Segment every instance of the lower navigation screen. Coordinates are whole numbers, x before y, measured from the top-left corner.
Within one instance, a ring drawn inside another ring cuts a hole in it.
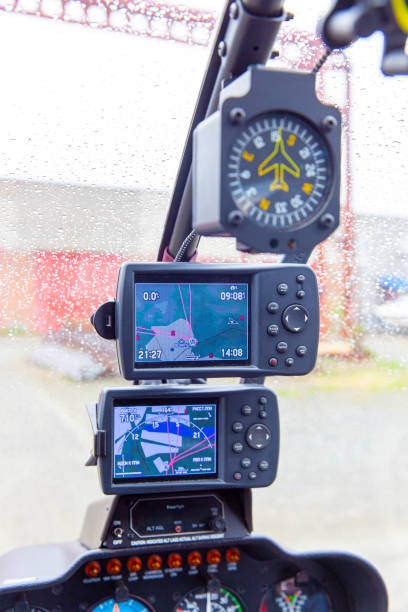
[[[134,405],[114,407],[114,479],[164,478],[203,477],[216,474],[216,416],[217,408],[216,404],[203,404],[181,405]]]
[[[248,360],[248,283],[135,283],[135,363],[181,362],[190,363],[196,361],[212,363],[216,361],[228,361],[235,362]]]

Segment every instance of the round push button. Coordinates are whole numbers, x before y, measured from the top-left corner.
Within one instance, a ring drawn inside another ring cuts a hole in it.
[[[299,299],[303,299],[305,296],[305,291],[303,290],[298,290],[296,293],[297,298]]]
[[[267,311],[272,314],[276,314],[278,312],[279,308],[279,306],[277,302],[269,302],[267,306]]]
[[[248,477],[249,479],[254,480],[255,480],[257,476],[256,472],[252,471],[253,472],[249,472]]]
[[[287,343],[285,342],[280,342],[276,345],[276,349],[279,353],[283,353],[287,351],[288,347]]]
[[[297,356],[302,357],[307,354],[307,347],[303,345],[301,345],[296,348],[296,352]]]
[[[261,396],[260,398],[259,396],[258,402],[260,405],[264,405],[267,404],[267,397],[263,396]]]
[[[302,332],[305,328],[309,317],[307,310],[302,306],[297,304],[293,304],[284,309],[282,316],[282,321],[285,328],[289,331],[293,333],[297,333]]]
[[[296,280],[298,283],[303,284],[305,281],[305,276],[303,274],[299,274],[298,276],[297,274]]]
[[[293,366],[294,362],[294,359],[290,357],[288,357],[285,361],[286,366],[290,367]]]
[[[245,405],[241,407],[241,414],[244,416],[250,416],[252,412],[252,407],[249,405]]]
[[[268,415],[268,414],[267,410],[263,409],[261,409],[258,414],[259,417],[263,419],[267,417]]]
[[[275,324],[272,324],[267,327],[267,331],[268,335],[273,336],[277,336],[279,333],[279,326]]]
[[[277,291],[279,295],[286,295],[288,291],[288,285],[285,283],[280,283],[277,287]]]
[[[233,476],[235,480],[239,481],[240,480],[242,479],[242,474],[239,472],[235,472]]]
[[[249,446],[254,449],[259,450],[264,449],[270,443],[271,437],[271,433],[269,429],[266,425],[262,424],[255,424],[248,428],[246,435],[246,439]]]
[[[243,423],[238,421],[236,422],[234,422],[232,426],[232,430],[236,433],[239,433],[243,431],[244,427]]]
[[[233,452],[237,453],[241,453],[243,450],[243,444],[240,442],[235,442],[232,447],[233,451]]]
[[[264,471],[268,469],[269,467],[269,462],[267,460],[263,460],[259,462],[258,466],[259,470]]]
[[[278,360],[276,358],[272,357],[271,357],[268,362],[271,368],[272,367],[277,367],[278,363]]]
[[[240,463],[243,468],[249,468],[251,465],[251,459],[248,457],[244,457],[241,461]]]

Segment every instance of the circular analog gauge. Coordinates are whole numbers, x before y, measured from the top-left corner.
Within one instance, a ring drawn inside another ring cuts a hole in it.
[[[125,602],[116,602],[114,598],[110,598],[100,601],[99,603],[95,604],[89,608],[87,612],[154,612],[153,609],[140,599],[136,598],[130,598]]]
[[[330,151],[324,139],[313,125],[294,113],[274,111],[255,118],[246,126],[235,140],[230,151],[228,161],[228,177],[230,193],[237,207],[244,215],[260,225],[282,230],[290,230],[303,226],[320,215],[326,203],[330,191],[333,175]]]
[[[186,594],[176,605],[174,612],[244,612],[244,609],[236,596],[226,589],[222,587],[216,592],[210,592],[204,588],[195,589]]]
[[[333,609],[327,596],[313,584],[308,584],[301,587],[297,586],[294,577],[279,583],[270,591],[266,595],[261,605],[260,612],[333,612]]]

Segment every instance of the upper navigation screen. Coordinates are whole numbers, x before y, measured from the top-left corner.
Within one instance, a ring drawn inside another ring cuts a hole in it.
[[[114,479],[184,477],[203,477],[216,474],[216,404],[196,404],[192,405],[114,406]]]
[[[248,360],[248,283],[136,283],[135,282],[135,363],[184,362],[204,361],[241,362]]]

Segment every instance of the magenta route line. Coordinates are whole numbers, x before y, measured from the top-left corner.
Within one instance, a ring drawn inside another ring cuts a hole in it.
[[[192,336],[192,317],[191,313],[192,303],[191,289],[191,285],[189,282],[189,321],[191,333]]]
[[[174,469],[173,465],[174,465],[173,461],[173,457],[171,451],[170,436],[169,427],[169,423],[168,416],[166,416],[166,420],[168,437],[169,453],[171,461],[170,464],[172,468],[172,472],[174,475]]]
[[[183,309],[186,322],[188,327],[189,327],[190,333],[190,339],[192,339],[193,338],[191,326],[189,323],[186,312],[183,298],[181,290],[180,284],[178,284],[179,291],[181,299]]]
[[[207,448],[213,448],[210,443],[210,445],[202,448],[199,448],[192,452],[187,453],[187,451],[182,452],[178,455],[174,455],[169,465],[169,466],[173,464],[173,463],[186,457],[206,449]],[[205,439],[194,445],[188,449],[190,451],[198,446],[202,445],[204,443],[209,441],[216,434],[212,434],[212,435]]]
[[[213,447],[215,446],[210,444],[205,447],[198,449],[190,453],[186,454],[182,455],[184,456],[178,455],[173,459],[172,465],[178,461],[179,461],[191,455],[201,452],[202,450],[206,450],[208,448],[215,448]]]

